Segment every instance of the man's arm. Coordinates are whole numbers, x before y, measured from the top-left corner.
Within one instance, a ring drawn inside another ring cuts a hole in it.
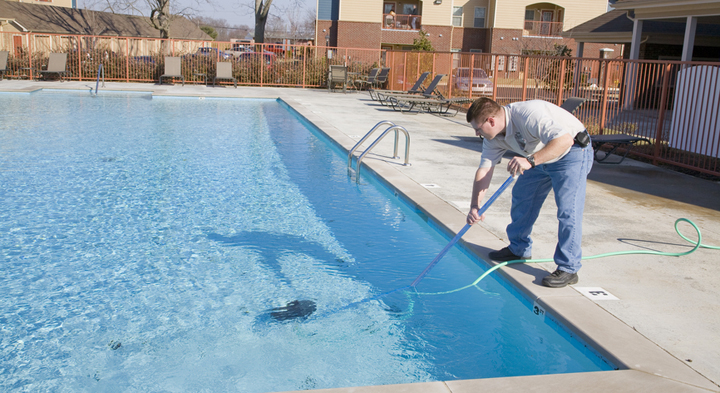
[[[467,223],[471,225],[478,221],[484,220],[484,214],[481,216],[478,215],[478,211],[480,203],[489,187],[494,171],[494,166],[489,167],[481,167],[476,172],[471,199],[471,209],[467,217]]]
[[[568,134],[563,134],[552,140],[540,150],[533,155],[535,161],[535,165],[539,165],[548,161],[550,161],[558,157],[574,144],[574,138]],[[532,166],[528,160],[524,157],[516,156],[508,163],[508,170],[512,176],[521,175],[524,171],[532,168]]]

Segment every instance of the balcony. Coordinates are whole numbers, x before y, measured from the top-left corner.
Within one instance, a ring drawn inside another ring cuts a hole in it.
[[[563,30],[563,22],[554,22],[536,21],[526,20],[524,24],[523,32],[523,36],[530,36],[553,37],[560,37],[560,35]]]
[[[421,15],[393,14],[383,14],[382,27],[384,29],[419,31],[421,28]]]

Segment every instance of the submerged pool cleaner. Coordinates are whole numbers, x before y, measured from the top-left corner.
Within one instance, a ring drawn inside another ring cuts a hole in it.
[[[270,310],[270,317],[277,321],[285,321],[297,319],[304,320],[314,312],[316,311],[316,302],[309,300],[295,300],[288,303],[286,306],[274,308]]]

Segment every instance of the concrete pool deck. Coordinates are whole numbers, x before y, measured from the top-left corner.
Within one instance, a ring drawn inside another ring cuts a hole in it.
[[[502,274],[552,319],[556,319],[618,367],[619,371],[486,379],[385,386],[328,389],[323,392],[422,392],[531,391],[535,392],[616,391],[689,392],[720,391],[720,312],[716,311],[720,286],[720,250],[700,249],[694,253],[680,258],[648,255],[628,255],[585,261],[578,285],[560,289],[549,289],[539,285],[541,277],[555,268],[553,263],[515,265],[503,268],[492,274]],[[349,149],[380,120],[388,120],[406,128],[410,134],[410,166],[402,166],[402,159],[391,159],[392,138],[385,138],[364,161],[368,170],[374,172],[448,230],[454,232],[462,228],[469,205],[471,184],[483,145],[464,121],[464,116],[442,117],[425,114],[401,114],[371,101],[367,93],[333,93],[320,89],[240,87],[236,88],[145,84],[107,83],[103,90],[147,91],[157,95],[281,98],[345,149]],[[701,228],[704,244],[720,246],[720,184],[626,159],[621,165],[595,163],[589,178],[585,213],[583,247],[585,255],[628,250],[686,251],[693,247],[674,232],[673,223],[680,217],[691,219]],[[506,191],[488,211],[486,221],[470,230],[462,240],[481,258],[487,260],[487,252],[506,246],[504,228],[509,222],[510,193]],[[557,223],[553,198],[549,196],[534,229],[534,258],[552,257],[556,240]],[[71,89],[87,91],[95,86],[94,82],[47,82],[4,80],[0,82],[0,91],[27,92],[43,89]],[[591,287],[599,297],[598,287],[619,300],[588,298],[580,292]],[[494,191],[507,178],[500,164],[490,190]],[[691,226],[684,224],[679,227],[690,239],[695,237]],[[402,157],[405,140],[400,136],[400,153]]]

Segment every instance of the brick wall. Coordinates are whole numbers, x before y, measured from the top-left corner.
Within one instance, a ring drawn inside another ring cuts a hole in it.
[[[381,23],[354,22],[342,21],[338,22],[337,47],[355,48],[379,49],[381,42]]]
[[[316,27],[316,33],[317,37],[316,44],[318,46],[326,46],[325,36],[328,35],[330,36],[329,42],[329,46],[333,47],[337,46],[338,23],[337,21],[321,20],[317,20]]]
[[[489,29],[483,28],[462,28],[456,27],[453,32],[452,47],[451,49],[459,49],[463,52],[470,52],[471,49],[479,49],[486,53],[489,52],[489,41],[490,33]]]
[[[415,39],[419,38],[419,35],[417,31],[405,30],[381,30],[381,43],[392,44],[412,45]],[[431,40],[432,42],[432,37],[429,37]]]
[[[422,27],[424,31],[431,35],[427,38],[429,38],[435,50],[441,52],[447,52],[451,50],[452,27],[448,26],[423,25]],[[420,38],[419,37],[416,32],[416,38]]]

